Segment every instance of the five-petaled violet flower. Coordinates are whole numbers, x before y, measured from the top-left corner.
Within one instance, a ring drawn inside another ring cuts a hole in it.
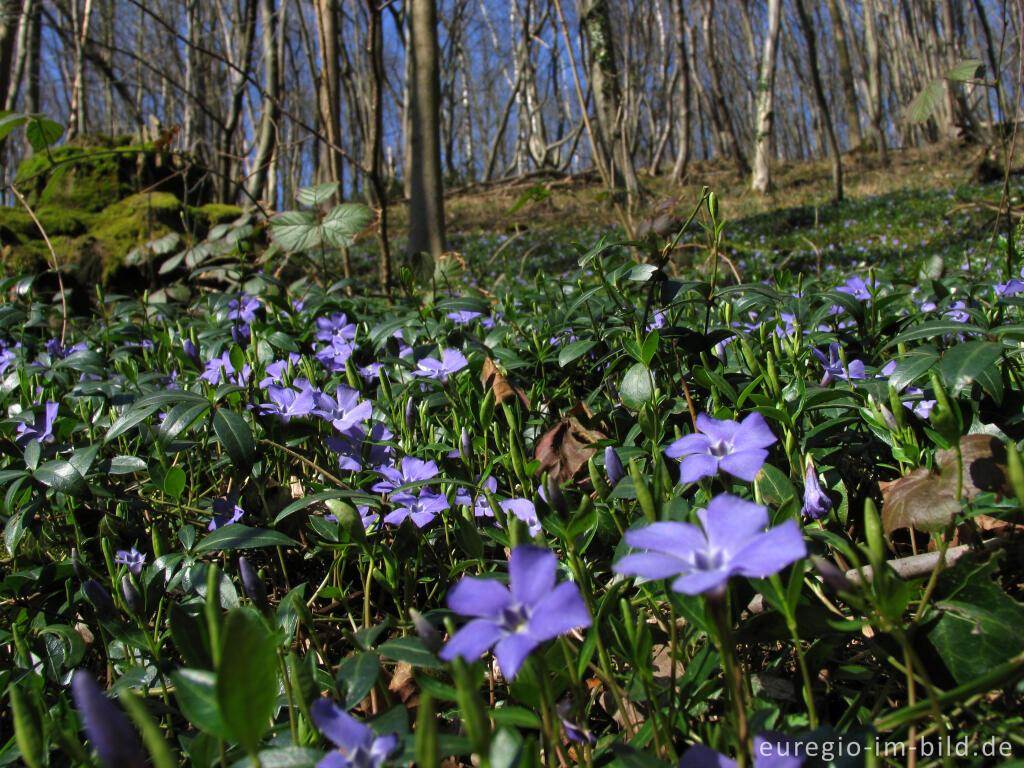
[[[455,349],[447,348],[442,351],[442,357],[440,361],[432,358],[423,358],[418,361],[418,369],[415,374],[429,378],[434,378],[445,383],[450,375],[468,366],[468,361],[462,353]]]
[[[687,435],[672,443],[665,451],[666,456],[673,458],[683,457],[680,469],[680,478],[683,483],[694,482],[700,478],[715,475],[719,469],[745,481],[753,481],[768,456],[767,447],[775,443],[776,439],[761,414],[754,411],[741,422],[714,419],[705,414],[699,414],[696,419],[697,433]]]
[[[383,736],[376,736],[370,727],[356,720],[327,699],[319,699],[311,706],[311,715],[315,724],[338,749],[330,753],[317,764],[317,768],[380,768],[396,751],[399,746],[399,739],[396,733]]]
[[[257,405],[262,415],[277,415],[281,422],[288,423],[291,418],[306,416],[313,412],[316,403],[315,399],[317,394],[306,381],[306,386],[299,390],[289,387],[280,387],[273,385],[266,387],[266,393],[271,402]]]
[[[408,493],[400,492],[390,495],[390,501],[396,505],[394,510],[384,517],[383,522],[387,524],[400,525],[406,517],[411,518],[416,526],[422,528],[431,522],[437,514],[449,508],[449,504],[445,496],[428,488],[421,488],[418,496]]]
[[[221,498],[215,499],[212,503],[213,516],[208,526],[208,530],[215,530],[221,527],[235,523],[239,521],[244,513],[244,511],[237,503],[237,493],[232,493],[226,498]]]
[[[44,412],[37,415],[33,424],[19,423],[17,427],[15,442],[18,446],[25,447],[32,439],[41,444],[45,442],[52,442],[54,438],[52,432],[59,406],[57,402],[46,402],[44,406]]]
[[[864,361],[858,360],[851,361],[844,367],[840,353],[840,345],[836,342],[832,342],[829,347],[828,357],[818,349],[812,349],[813,354],[818,358],[824,370],[824,374],[821,382],[822,386],[827,386],[832,380],[850,380],[866,378]]]
[[[722,593],[729,578],[735,575],[764,579],[807,555],[806,545],[798,525],[793,519],[768,530],[769,517],[766,507],[724,493],[712,499],[706,508],[696,512],[701,526],[673,521],[656,522],[639,529],[626,531],[625,540],[629,546],[646,551],[628,554],[612,566],[615,572],[654,580],[675,577],[671,589],[687,594]]]
[[[828,495],[822,489],[817,472],[812,459],[808,456],[804,480],[805,484],[803,499],[802,514],[812,519],[819,519],[828,513],[832,508],[832,502]]]
[[[146,556],[134,547],[128,550],[118,550],[115,554],[114,562],[121,564],[126,565],[131,573],[139,576],[145,563]]]
[[[556,583],[557,557],[549,550],[522,544],[512,550],[509,561],[509,588],[492,579],[465,577],[448,592],[447,605],[451,610],[474,618],[453,635],[439,654],[443,660],[450,661],[459,655],[473,661],[492,646],[503,676],[509,680],[513,679],[530,652],[541,643],[576,628],[590,626],[592,622],[577,585],[571,582]]]
[[[376,471],[386,478],[374,484],[370,490],[379,493],[389,493],[399,486],[432,479],[439,474],[439,469],[433,460],[426,461],[410,456],[402,457],[399,467],[383,465],[378,467]]]

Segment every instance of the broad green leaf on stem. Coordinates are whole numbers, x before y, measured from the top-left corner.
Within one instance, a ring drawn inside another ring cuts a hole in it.
[[[932,345],[923,345],[912,350],[906,355],[900,358],[896,368],[889,378],[890,385],[899,392],[933,367],[940,357],[938,352]]]
[[[418,637],[408,637],[389,640],[382,644],[376,649],[379,654],[385,658],[396,661],[405,662],[415,667],[428,668],[439,668],[443,666],[436,655],[427,649]]]
[[[26,137],[35,152],[40,152],[48,146],[56,143],[64,133],[64,128],[59,122],[34,116],[26,128]]]
[[[217,677],[213,671],[184,668],[171,673],[176,698],[183,714],[193,725],[218,738],[228,740],[232,738],[232,734],[223,721],[217,703],[215,684]]]
[[[560,367],[564,367],[582,356],[595,346],[597,342],[590,340],[579,340],[563,346],[559,351],[558,362]]]
[[[234,523],[222,527],[214,531],[204,538],[194,550],[198,553],[213,551],[222,551],[255,548],[270,546],[296,546],[298,542],[279,531],[252,528],[239,523]]]
[[[932,114],[936,105],[944,93],[945,85],[943,78],[934,78],[927,83],[913,100],[907,109],[907,119],[911,122],[918,123],[926,121]]]
[[[11,112],[0,112],[0,140],[3,140],[11,131],[24,124],[29,121],[29,116],[24,114]]]
[[[278,687],[277,644],[273,634],[264,624],[257,612],[246,608],[238,608],[229,612],[224,620],[221,638],[220,666],[217,670],[215,685],[217,707],[225,727],[235,741],[249,754],[253,754],[268,726],[276,704]]]
[[[315,221],[313,214],[305,211],[290,211],[279,214],[271,219],[270,228],[272,238],[281,248],[287,251],[301,251],[310,249],[320,244],[321,240],[320,230]]]
[[[968,59],[955,64],[945,75],[946,80],[963,82],[980,78],[984,71],[984,65],[982,61],[977,59]]]
[[[336,679],[339,685],[344,684],[346,688],[343,709],[350,709],[356,706],[366,697],[376,681],[379,673],[380,663],[378,655],[372,651],[362,651],[345,660],[339,668]]]
[[[953,346],[943,354],[938,370],[951,395],[956,394],[968,386],[980,376],[1001,357],[1005,348],[1002,344],[995,342],[972,340]]]
[[[647,367],[641,363],[636,363],[628,369],[619,386],[619,393],[625,405],[633,409],[638,409],[652,397],[651,375]]]
[[[221,444],[235,466],[244,472],[249,470],[256,458],[256,446],[252,431],[247,422],[239,414],[224,408],[218,408],[215,412],[213,422],[214,430]]]
[[[783,472],[771,464],[766,463],[757,474],[755,481],[765,504],[777,508],[796,495],[796,491],[788,476]]]
[[[164,476],[163,481],[163,489],[165,493],[175,499],[180,499],[185,487],[187,480],[186,473],[179,467],[175,466],[170,468]]]
[[[1024,607],[1010,596],[994,579],[997,572],[995,557],[980,565],[971,557],[963,557],[941,574],[936,589],[934,607],[941,612],[940,617],[928,630],[927,636],[954,679],[961,684],[974,680],[1024,650]]]
[[[368,226],[375,219],[372,211],[365,205],[354,203],[345,203],[335,207],[328,212],[321,225],[323,241],[335,247],[345,247],[351,244],[356,236]]]
[[[339,185],[337,181],[300,188],[296,194],[296,201],[303,205],[312,207],[328,201],[338,190]]]
[[[74,465],[68,461],[61,459],[56,459],[39,466],[33,473],[34,479],[56,491],[74,496],[84,496],[89,494],[89,487],[84,477]]]
[[[983,334],[984,330],[976,325],[968,323],[963,323],[951,320],[935,320],[922,323],[909,328],[891,339],[885,344],[884,348],[891,348],[901,343],[921,339],[932,339],[943,335],[954,336],[966,334]]]

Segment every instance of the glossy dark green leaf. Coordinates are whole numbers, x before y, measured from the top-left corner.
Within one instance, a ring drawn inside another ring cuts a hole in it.
[[[174,499],[180,499],[186,485],[187,477],[184,471],[179,467],[175,466],[170,468],[164,476],[163,481],[163,491]]]
[[[124,455],[116,456],[111,458],[108,473],[114,475],[128,474],[147,470],[147,465],[144,460],[136,456]]]
[[[192,725],[220,739],[231,740],[233,735],[222,719],[218,705],[215,687],[217,677],[212,671],[184,668],[170,673],[174,686],[174,693],[182,713]]]
[[[944,353],[938,367],[938,371],[953,396],[968,386],[989,367],[999,360],[1005,349],[1002,343],[974,340],[955,345]]]
[[[939,359],[939,352],[929,344],[911,350],[908,354],[899,359],[896,368],[889,379],[890,385],[899,391],[912,383],[920,376],[926,373]]]
[[[221,444],[235,466],[246,473],[255,461],[256,453],[256,446],[251,427],[242,417],[233,411],[223,408],[218,408],[215,412],[213,420],[214,430]]]
[[[274,636],[265,625],[257,612],[247,608],[236,608],[228,613],[222,626],[220,662],[215,681],[216,702],[225,728],[247,753],[253,753],[266,731],[277,700],[278,680],[277,645]]]
[[[166,442],[176,437],[189,427],[209,410],[209,403],[204,401],[200,403],[193,403],[189,402],[176,404],[168,412],[159,429],[158,434],[160,440]]]
[[[212,666],[212,657],[210,652],[208,630],[205,622],[175,601],[169,601],[168,624],[175,647],[181,656],[190,667],[203,668]]]
[[[564,367],[582,356],[595,346],[597,342],[590,340],[580,340],[562,346],[559,352],[558,359],[558,363],[560,367]]]
[[[255,548],[270,546],[296,546],[298,542],[279,531],[252,528],[239,523],[234,523],[219,528],[208,535],[195,547],[196,553]]]
[[[356,706],[367,696],[377,679],[380,663],[378,655],[372,651],[364,651],[356,654],[346,659],[339,668],[336,679],[339,685],[345,685],[345,692],[343,708],[347,710]]]
[[[641,363],[636,363],[628,369],[619,386],[619,393],[624,404],[633,409],[638,409],[645,403],[649,401],[653,393],[650,374],[648,368]]]
[[[385,658],[408,663],[415,667],[430,668],[439,668],[443,666],[436,655],[425,648],[421,640],[417,637],[407,637],[389,640],[379,646],[375,651]]]
[[[85,496],[89,494],[88,484],[82,474],[68,461],[61,459],[55,459],[41,465],[32,473],[35,480],[59,492],[74,496]]]

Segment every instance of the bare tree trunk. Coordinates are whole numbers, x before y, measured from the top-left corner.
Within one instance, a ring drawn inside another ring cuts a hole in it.
[[[199,44],[200,34],[200,0],[188,0],[185,11],[187,44],[184,89],[183,145],[186,151],[194,153],[202,130],[200,125],[201,113],[198,103],[202,91],[197,87],[199,82],[200,58]]]
[[[640,195],[640,186],[622,127],[622,97],[615,54],[613,33],[607,0],[581,0],[579,18],[589,48],[588,65],[589,78],[594,99],[599,138],[607,161],[612,187],[625,187],[630,207],[638,202]]]
[[[364,163],[368,176],[367,197],[378,213],[378,241],[380,249],[379,266],[379,279],[382,291],[390,293],[392,282],[392,269],[387,224],[387,204],[383,170],[382,136],[383,132],[383,90],[384,86],[383,43],[381,12],[378,0],[366,0],[369,25],[367,40],[367,52],[370,62],[371,74],[368,110],[370,122]]]
[[[280,61],[278,57],[278,15],[275,5],[275,0],[260,0],[260,15],[262,31],[262,54],[264,70],[264,93],[261,100],[263,109],[260,120],[258,141],[252,172],[246,186],[246,198],[251,201],[259,201],[264,192],[268,176],[268,168],[272,161],[277,143],[279,124],[281,117]]]
[[[879,50],[875,0],[864,0],[864,22],[866,55],[868,66],[867,86],[868,94],[868,115],[881,161],[886,167],[889,162],[888,151],[884,125],[884,116],[882,104],[881,59]]]
[[[755,153],[752,184],[752,190],[763,193],[767,192],[772,188],[771,171],[773,144],[774,102],[775,79],[779,36],[781,24],[781,0],[769,0],[768,11],[768,27],[765,35],[762,59],[757,86],[757,96],[755,134]]]
[[[12,68],[14,61],[16,44],[20,36],[19,30],[24,27],[27,18],[23,16],[23,10],[21,0],[0,0],[0,103],[6,104],[10,99],[10,93],[17,90],[18,84],[17,77],[12,77]],[[14,107],[5,107],[10,110]]]
[[[71,88],[70,103],[67,132],[67,139],[73,139],[85,130],[86,121],[84,90],[85,64],[85,45],[88,38],[92,7],[92,0],[85,0],[84,8],[79,13],[78,0],[72,0],[70,5],[72,25],[74,37],[74,67],[73,80]]]
[[[716,141],[723,155],[733,162],[741,179],[750,175],[751,169],[736,134],[726,103],[713,30],[714,0],[703,0],[704,13],[702,23],[706,63],[710,77],[710,108],[713,114],[717,137]]]
[[[832,26],[844,103],[844,115],[849,141],[849,147],[852,151],[861,144],[862,139],[853,70],[850,54],[847,42],[845,25],[836,0],[826,0]]]
[[[435,0],[410,0],[409,51],[411,55],[410,116],[410,155],[407,159],[410,179],[409,232],[407,252],[410,259],[423,251],[438,259],[445,248],[443,191],[440,150],[440,135],[437,18]]]
[[[677,184],[682,184],[685,179],[691,151],[691,132],[690,128],[691,90],[692,76],[686,40],[687,34],[684,0],[672,0],[671,4],[676,56],[680,87],[678,103],[677,135],[678,149],[672,172],[672,181]]]
[[[326,141],[321,143],[318,181],[342,183],[344,175],[343,158],[333,147],[341,146],[340,97],[339,40],[337,0],[316,0],[316,24],[320,50],[321,70],[318,74],[317,93],[318,111],[320,122],[324,129]]]
[[[813,24],[805,6],[805,0],[795,0],[797,15],[806,43],[810,78],[815,98],[833,158],[833,181],[834,185],[833,198],[836,203],[843,200],[843,183],[841,157],[834,127],[830,115],[818,68],[818,59],[816,49],[816,39]]]

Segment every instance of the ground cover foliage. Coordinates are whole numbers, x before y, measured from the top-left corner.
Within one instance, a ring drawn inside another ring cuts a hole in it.
[[[217,289],[180,302],[174,289],[141,297],[100,295],[92,315],[62,324],[60,307],[33,277],[6,279],[0,305],[0,485],[5,552],[0,583],[4,764],[49,765],[441,765],[662,765],[995,764],[1020,754],[1024,624],[1018,527],[1024,490],[1021,366],[1024,284],[1013,236],[990,238],[985,209],[956,206],[992,192],[897,193],[828,210],[834,248],[791,233],[819,223],[814,210],[727,223],[712,194],[687,202],[678,239],[626,245],[609,229],[514,255],[498,241],[476,241],[419,275],[403,270],[401,296],[391,301],[346,280],[332,282],[338,248],[367,223],[358,208],[272,219],[268,254],[217,246]],[[161,255],[209,276],[173,243]],[[283,278],[309,259],[306,277]],[[330,195],[313,188],[304,204]]]

